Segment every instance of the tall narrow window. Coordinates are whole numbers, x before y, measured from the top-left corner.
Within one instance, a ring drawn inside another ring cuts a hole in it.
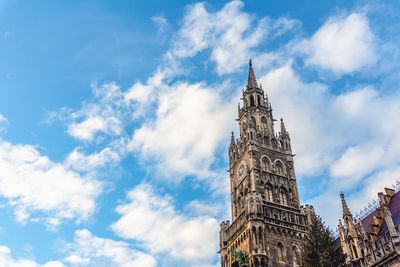
[[[279,261],[283,261],[283,247],[281,243],[278,243],[277,248],[277,260]]]
[[[261,117],[261,130],[263,134],[267,134],[267,121],[265,117]]]
[[[267,202],[268,201],[273,202],[273,195],[272,190],[270,186],[267,186],[266,191]]]
[[[296,267],[298,266],[297,261],[297,249],[295,245],[293,248],[292,254],[293,262],[293,266]]]
[[[257,104],[259,107],[261,103],[260,99],[260,97],[258,94],[257,97]]]
[[[254,106],[254,104],[255,106],[254,99],[253,95],[250,95],[250,106]]]
[[[281,204],[286,205],[287,205],[287,197],[285,191],[281,189],[279,194],[280,202]]]
[[[287,205],[287,194],[285,190],[281,189],[281,194],[280,199],[281,197],[281,202],[283,205]]]
[[[276,162],[275,170],[276,168],[276,173],[279,175],[283,175],[283,169],[282,165],[278,162],[277,164]]]
[[[262,161],[262,170],[265,171],[269,171],[269,162],[267,158],[265,156]]]

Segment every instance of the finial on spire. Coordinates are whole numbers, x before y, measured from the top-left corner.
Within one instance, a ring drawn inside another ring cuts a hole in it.
[[[341,192],[340,195],[342,203],[343,214],[343,218],[348,217],[346,216],[351,216],[352,218],[352,215],[348,207],[345,199],[344,196],[343,192]]]
[[[252,61],[250,58],[249,63],[249,71],[248,78],[247,89],[256,88],[257,88],[257,83],[252,66]]]
[[[231,137],[231,147],[235,145],[235,142],[234,133],[232,130]]]

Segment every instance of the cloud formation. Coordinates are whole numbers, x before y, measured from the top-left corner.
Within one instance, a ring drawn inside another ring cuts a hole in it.
[[[171,198],[167,195],[162,196],[155,193],[153,188],[147,184],[141,184],[130,191],[127,195],[126,204],[119,205],[115,210],[122,216],[119,220],[112,224],[111,228],[117,235],[127,239],[132,239],[143,244],[149,250],[153,253],[165,253],[174,258],[188,263],[192,266],[207,266],[212,264],[215,258],[218,245],[216,237],[218,236],[219,225],[216,219],[206,216],[192,217],[188,217],[176,211]]]
[[[175,179],[182,179],[182,176],[195,174],[200,177],[204,177],[211,174],[209,171],[210,165],[213,163],[215,150],[221,141],[226,139],[226,133],[230,131],[235,114],[232,103],[224,101],[214,88],[206,87],[203,83],[194,84],[180,83],[174,85],[166,92],[160,94],[159,99],[158,106],[155,119],[150,119],[134,132],[130,145],[131,149],[138,151],[144,159],[157,164],[158,169],[164,176],[168,177],[175,176]]]
[[[57,226],[64,220],[76,219],[76,223],[89,218],[95,210],[96,205],[95,201],[97,197],[102,191],[102,184],[96,180],[81,176],[77,173],[65,168],[61,164],[53,162],[46,156],[42,156],[38,150],[32,146],[26,145],[16,145],[0,140],[0,196],[8,199],[8,204],[14,207],[14,211],[18,221],[24,223],[32,216],[37,219],[44,219],[47,224],[52,227]],[[32,214],[39,211],[39,214]]]
[[[70,243],[65,243],[65,248],[69,255],[68,257],[64,258],[64,261],[74,266],[104,266],[131,267],[142,266],[151,267],[156,266],[156,260],[152,256],[136,250],[131,247],[128,243],[105,238],[101,238],[94,235],[87,229],[84,229],[75,231],[74,242]]]
[[[378,58],[376,51],[376,38],[370,29],[368,20],[364,13],[353,13],[347,16],[332,17],[326,21],[310,39],[305,40],[299,44],[298,49],[306,55],[305,63],[309,65],[313,65],[333,72],[338,75],[349,73],[357,71],[366,66],[376,62]]]
[[[209,49],[211,50],[210,60],[216,63],[216,70],[219,75],[236,72],[239,68],[243,66],[251,56],[256,54],[255,48],[266,38],[274,38],[293,28],[300,22],[286,18],[281,18],[274,20],[266,17],[256,20],[249,14],[242,11],[244,3],[240,1],[233,1],[228,3],[220,10],[216,12],[208,12],[205,7],[205,3],[197,3],[188,7],[185,14],[182,27],[179,30],[173,45],[172,54],[179,58],[192,57],[202,50]]]
[[[11,250],[6,246],[0,246],[0,266],[5,267],[57,267],[63,267],[65,266],[62,262],[58,261],[50,261],[42,265],[32,260],[28,259],[19,258],[17,259],[13,259],[11,254]]]

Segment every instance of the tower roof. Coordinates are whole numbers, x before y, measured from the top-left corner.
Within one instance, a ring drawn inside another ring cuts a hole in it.
[[[247,89],[257,88],[257,83],[252,66],[252,61],[250,58],[249,63],[249,69],[248,78]]]
[[[348,207],[345,199],[344,196],[343,192],[341,192],[340,195],[342,201],[343,217],[343,218],[347,216],[352,216],[352,215]]]

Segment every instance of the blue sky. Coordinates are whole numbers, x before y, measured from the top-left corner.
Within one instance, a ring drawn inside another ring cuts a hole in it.
[[[339,192],[344,192],[354,213],[376,197],[376,193],[396,182],[400,172],[400,63],[400,9],[395,1],[215,1],[209,2],[165,1],[37,1],[0,0],[0,266],[218,266],[218,240],[219,222],[230,218],[230,206],[227,153],[231,130],[237,132],[236,118],[237,104],[246,81],[248,59],[252,57],[256,75],[269,97],[276,119],[283,117],[291,137],[301,202],[312,204],[325,221],[334,228],[341,214]]]

